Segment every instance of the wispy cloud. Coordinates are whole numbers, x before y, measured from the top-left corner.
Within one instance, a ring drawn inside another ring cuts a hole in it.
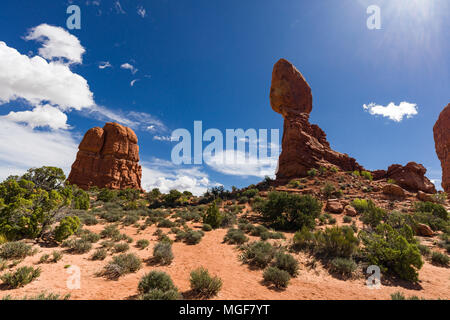
[[[139,70],[138,69],[134,67],[134,66],[128,63],[125,63],[121,65],[122,70],[123,69],[130,70],[132,74],[137,74],[135,73]]]
[[[106,62],[100,62],[98,67],[100,68],[98,69],[104,69],[112,67],[112,66],[109,61],[104,61]]]
[[[138,6],[137,9],[137,14],[143,18],[145,18],[147,14],[146,11],[146,9],[142,6]]]
[[[141,80],[139,79],[135,79],[130,82],[130,86],[133,87],[137,81]]]
[[[392,102],[387,105],[388,106],[378,105],[374,103],[369,103],[368,105],[364,104],[363,109],[367,111],[372,115],[380,115],[388,118],[393,121],[397,122],[401,122],[406,115],[406,118],[410,118],[418,114],[418,109],[416,104],[407,102],[402,102],[398,105],[396,105]]]
[[[114,8],[116,11],[116,13],[121,14],[126,14],[126,13],[123,9],[121,4],[118,0],[114,2]]]

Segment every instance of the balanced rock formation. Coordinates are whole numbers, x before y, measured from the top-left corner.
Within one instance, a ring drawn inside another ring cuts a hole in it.
[[[280,59],[274,66],[270,94],[270,100],[272,109],[283,116],[284,120],[284,129],[282,141],[282,151],[279,158],[278,169],[276,175],[278,179],[288,179],[307,175],[307,171],[312,168],[327,167],[335,166],[345,171],[363,170],[363,167],[358,164],[355,159],[341,153],[332,150],[324,132],[320,127],[309,122],[309,115],[312,110],[312,96],[310,87],[300,72],[291,63],[284,59]]]
[[[106,123],[103,128],[96,127],[88,130],[79,146],[79,150],[68,179],[70,183],[78,186],[84,189],[88,189],[94,185],[100,188],[119,189],[124,189],[129,188],[142,190],[141,183],[142,170],[139,164],[139,149],[137,137],[133,130],[117,123]]]
[[[450,193],[450,102],[443,110],[433,128],[436,152],[441,162],[442,170],[442,186],[445,192]]]
[[[427,170],[423,165],[413,162],[409,162],[407,165],[403,166],[399,164],[394,164],[390,166],[387,171],[383,170],[377,170],[372,173],[375,180],[386,179],[391,179],[395,180],[396,185],[397,184],[406,190],[414,192],[422,191],[428,193],[437,193],[434,185],[425,175]]]

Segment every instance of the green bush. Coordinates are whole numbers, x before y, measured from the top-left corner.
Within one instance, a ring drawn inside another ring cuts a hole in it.
[[[193,245],[200,243],[201,240],[204,235],[205,234],[201,231],[198,231],[190,230],[186,232],[184,240],[186,244]]]
[[[33,251],[31,246],[23,242],[17,241],[13,242],[8,242],[2,245],[0,249],[0,257],[7,260],[10,259],[22,259],[30,255],[32,255]]]
[[[203,223],[205,224],[209,224],[213,229],[219,228],[222,224],[223,216],[220,212],[218,207],[217,206],[215,200],[209,207],[203,219]]]
[[[173,257],[172,246],[170,243],[166,242],[160,242],[155,245],[155,246],[153,250],[153,258],[155,262],[165,265],[169,265],[173,260],[174,256]]]
[[[160,221],[157,225],[158,228],[171,228],[176,226],[176,223],[171,221],[167,219],[164,219]]]
[[[394,274],[402,279],[414,282],[418,280],[418,270],[422,267],[423,263],[420,252],[416,244],[408,242],[407,238],[401,234],[412,233],[411,227],[404,226],[404,230],[397,230],[386,224],[381,224],[372,232],[361,232],[360,236],[364,244],[363,253],[370,264],[379,266],[382,272]]]
[[[362,212],[360,219],[365,225],[368,225],[374,228],[380,224],[382,220],[386,219],[387,215],[386,211],[384,209],[376,207],[376,205],[370,200],[369,200],[367,205],[367,209]]]
[[[212,230],[212,229],[211,225],[207,224],[203,224],[202,229],[203,231],[208,232]]]
[[[298,263],[292,255],[281,252],[279,252],[275,254],[274,266],[281,270],[283,270],[289,273],[289,275],[293,277],[297,276],[299,268],[299,264]]]
[[[309,231],[311,230],[305,226],[301,228],[301,230],[295,233],[293,239],[293,248],[296,250],[301,250],[311,248],[314,244],[315,240],[315,236],[313,232]]]
[[[320,255],[327,257],[343,257],[347,258],[352,256],[356,251],[358,247],[359,241],[354,235],[353,230],[349,227],[331,227],[333,228],[328,228],[322,231],[322,230],[317,231],[314,236],[315,240],[316,252]]]
[[[433,264],[444,266],[448,266],[450,261],[450,258],[448,257],[449,256],[440,252],[434,251],[433,251],[431,256],[431,260]]]
[[[136,242],[136,246],[141,249],[144,249],[149,246],[150,243],[149,240],[145,239],[141,239]]]
[[[307,175],[310,177],[314,177],[317,176],[318,172],[316,169],[313,168],[307,171]]]
[[[117,192],[106,188],[102,188],[104,189],[101,189],[97,196],[97,201],[110,202],[114,200],[117,196]]]
[[[368,210],[369,204],[369,202],[365,199],[354,199],[351,203],[351,204],[355,209],[358,213],[362,213]]]
[[[101,236],[99,234],[89,231],[87,232],[81,236],[81,239],[91,243],[97,243],[101,238]]]
[[[36,268],[24,266],[24,267],[19,268],[13,273],[8,272],[8,273],[3,274],[0,278],[6,286],[12,289],[19,288],[24,286],[40,276],[41,272],[41,268]]]
[[[431,254],[431,250],[428,246],[420,244],[418,245],[417,246],[419,250],[423,257],[424,256],[429,256]]]
[[[372,176],[371,172],[367,171],[362,171],[361,174],[362,177],[366,179],[371,181],[373,180],[373,176]]]
[[[330,271],[341,275],[349,277],[350,276],[356,271],[357,267],[356,263],[351,259],[347,258],[341,258],[337,257],[339,258],[335,258],[331,261],[330,270]]]
[[[415,211],[418,212],[429,212],[433,214],[433,216],[437,217],[446,221],[448,220],[448,213],[444,207],[440,204],[435,203],[431,202],[416,202],[415,205]]]
[[[169,275],[164,272],[158,271],[151,271],[151,272],[143,276],[140,281],[138,285],[138,290],[141,296],[141,300],[177,300],[181,298],[181,296],[178,291]]]
[[[57,242],[61,242],[69,237],[75,233],[79,228],[81,224],[80,219],[76,216],[68,216],[61,220],[59,224],[55,229],[55,239]]]
[[[69,249],[72,253],[79,254],[83,254],[89,252],[92,248],[92,243],[91,243],[88,241],[82,239],[79,239],[71,241],[67,244],[69,245]]]
[[[103,238],[115,238],[119,236],[120,236],[120,232],[117,227],[117,225],[108,225],[100,232],[100,236]]]
[[[195,270],[190,273],[190,285],[192,292],[198,296],[205,297],[211,297],[217,295],[222,287],[222,280],[216,276],[212,277],[207,269],[201,267]]]
[[[107,250],[103,248],[99,248],[92,254],[91,259],[94,260],[104,260],[107,256]]]
[[[273,285],[277,288],[286,288],[288,285],[290,280],[290,276],[288,272],[280,269],[276,267],[270,267],[266,268],[263,274],[263,278],[265,283]]]
[[[345,223],[349,223],[352,222],[352,218],[349,216],[344,216],[343,219],[344,224]]]
[[[309,195],[302,195],[290,194],[283,192],[270,192],[267,200],[263,203],[259,209],[264,219],[271,223],[275,226],[284,229],[301,229],[304,225],[312,229],[315,225],[315,220],[320,214],[322,206],[318,200]]]
[[[125,274],[137,272],[141,268],[142,264],[141,259],[135,255],[130,253],[131,254],[121,254],[117,256],[114,256],[112,261],[106,265],[102,274],[111,279],[116,279]]]
[[[125,252],[129,250],[129,244],[127,243],[118,243],[114,245],[114,252],[116,253],[120,253]]]
[[[90,207],[90,201],[89,194],[83,190],[82,189],[78,189],[74,192],[73,197],[73,207],[74,209],[83,210],[88,210]]]
[[[271,244],[267,242],[261,241],[256,241],[258,242],[253,242],[243,247],[243,252],[240,258],[243,262],[255,267],[261,268],[265,268],[272,260],[275,253],[275,250]]]
[[[238,229],[229,229],[227,233],[224,238],[224,242],[231,244],[242,244],[248,241],[249,239],[242,230]]]

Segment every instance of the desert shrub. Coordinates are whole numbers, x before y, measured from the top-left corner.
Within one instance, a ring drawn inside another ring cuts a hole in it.
[[[116,253],[120,253],[125,252],[129,250],[129,244],[127,243],[118,243],[114,245],[114,252]]]
[[[50,255],[49,254],[45,254],[41,256],[39,261],[38,263],[40,264],[47,263],[49,258],[50,258]]]
[[[310,248],[314,245],[315,237],[314,233],[310,231],[310,229],[305,226],[301,228],[301,230],[295,233],[293,239],[293,248],[296,250],[301,250]]]
[[[91,259],[94,260],[104,260],[107,256],[107,250],[103,248],[99,248],[92,254]]]
[[[118,191],[117,196],[123,200],[132,201],[138,200],[140,197],[140,190],[128,188],[121,190]]]
[[[137,272],[141,268],[142,264],[140,258],[133,254],[125,254],[123,253],[119,255],[112,258],[114,259],[106,265],[103,274],[107,277],[112,279],[116,279],[125,274]]]
[[[155,262],[165,265],[169,265],[173,260],[174,256],[173,257],[172,246],[170,243],[166,242],[160,242],[155,245],[155,246],[153,250],[153,258]]]
[[[343,219],[344,224],[345,223],[349,223],[352,222],[352,218],[349,216],[344,216]]]
[[[101,189],[97,196],[97,201],[110,202],[114,200],[117,196],[117,192],[106,188],[102,188],[104,189]]]
[[[432,213],[432,215],[438,218],[442,219],[446,221],[448,220],[448,213],[444,207],[440,204],[431,202],[416,202],[415,205],[415,211],[418,212],[428,212]]]
[[[209,207],[203,219],[203,223],[208,224],[214,229],[218,228],[222,225],[223,216],[220,212],[218,207],[217,206],[215,200]]]
[[[242,244],[248,241],[249,239],[242,230],[236,229],[229,229],[227,232],[227,233],[224,238],[224,242],[231,244]]]
[[[447,198],[447,194],[444,192],[440,192],[433,195],[432,194],[433,200],[434,202],[442,205],[446,203]]]
[[[24,267],[19,268],[13,273],[9,272],[2,275],[0,278],[6,286],[13,289],[22,287],[31,282],[35,279],[39,277],[41,273],[41,269],[39,268],[34,269],[33,267],[24,266]]]
[[[373,180],[373,176],[372,176],[371,172],[367,171],[361,171],[361,176],[366,179],[371,181]]]
[[[376,205],[370,200],[369,199],[367,206],[367,207],[362,213],[360,218],[362,222],[366,225],[368,225],[374,228],[380,224],[382,220],[386,219],[387,215],[386,211],[384,209],[376,207]]]
[[[361,232],[360,235],[364,245],[363,252],[365,257],[371,264],[379,266],[382,272],[390,273],[408,281],[418,281],[418,269],[422,268],[423,263],[419,249],[415,243],[410,243],[402,233],[408,233],[412,234],[411,228],[407,226],[403,227],[410,230],[402,231],[393,228],[387,224],[381,224],[372,232]]]
[[[349,277],[350,276],[356,271],[357,266],[355,262],[351,259],[347,258],[342,258],[338,257],[333,259],[330,264],[330,271],[340,275]]]
[[[31,246],[23,242],[19,241],[14,241],[16,242],[8,242],[2,245],[0,249],[0,257],[7,260],[10,259],[22,259],[30,255],[32,255],[33,251]]]
[[[275,286],[277,288],[285,288],[289,285],[290,276],[288,272],[284,270],[280,270],[279,268],[275,267],[269,267],[267,268],[266,268],[263,274],[263,279],[265,283]]]
[[[271,244],[267,242],[261,241],[256,241],[258,242],[253,242],[243,247],[243,252],[240,258],[243,262],[255,267],[261,268],[265,268],[272,260],[275,253],[275,250]]]
[[[428,246],[420,244],[417,245],[417,246],[419,250],[423,257],[424,256],[429,256],[431,254],[431,250]]]
[[[242,195],[250,199],[257,195],[259,192],[259,190],[254,188],[252,189],[248,189],[242,193]]]
[[[83,240],[87,241],[91,243],[96,243],[100,240],[101,236],[99,234],[92,232],[88,231],[88,232],[82,235],[81,238]]]
[[[72,202],[73,206],[74,209],[83,210],[88,210],[90,207],[90,201],[89,194],[83,190],[77,188],[75,192],[73,194],[73,198]]]
[[[108,225],[100,232],[100,236],[103,238],[111,238],[115,237],[120,236],[120,232],[117,227],[117,225]]]
[[[318,172],[316,169],[313,168],[307,171],[307,175],[310,177],[314,177],[317,176]]]
[[[450,261],[450,258],[448,257],[449,256],[440,252],[434,251],[433,251],[431,256],[431,260],[433,264],[444,266],[448,266]]]
[[[5,235],[1,234],[0,235],[0,245],[4,244],[4,243],[8,242],[8,240]]]
[[[413,214],[413,218],[416,223],[422,223],[428,225],[433,231],[437,231],[440,230],[445,231],[448,227],[448,222],[438,217],[437,217],[430,212],[416,212]]]
[[[144,249],[149,246],[150,243],[149,240],[145,239],[141,239],[136,242],[136,246],[141,249]]]
[[[83,254],[89,252],[92,248],[92,243],[91,243],[88,241],[81,239],[76,239],[78,240],[71,241],[69,244],[69,248],[70,252],[77,254]]]
[[[238,203],[241,204],[245,204],[249,202],[249,198],[245,196],[241,196],[240,198],[239,196]]]
[[[198,244],[201,240],[204,234],[202,231],[198,231],[190,230],[186,232],[185,241],[185,243],[192,245]]]
[[[330,183],[326,183],[324,187],[322,189],[322,193],[327,199],[332,198],[338,198],[342,197],[342,193],[340,191],[336,190],[336,187],[332,184]]]
[[[406,300],[406,298],[403,293],[399,292],[394,292],[396,293],[391,294],[391,299],[394,300]]]
[[[207,224],[203,224],[202,229],[203,231],[208,232],[212,230],[212,229],[211,225]]]
[[[198,296],[205,297],[209,297],[217,295],[221,288],[223,283],[221,279],[216,276],[212,277],[207,269],[201,267],[192,271],[190,274],[190,285],[192,292]]]
[[[169,275],[164,272],[154,270],[143,276],[140,281],[138,285],[138,290],[143,300],[176,300],[182,298]]]
[[[289,275],[293,277],[297,276],[299,268],[299,264],[291,254],[280,252],[275,253],[274,266],[281,270],[283,270],[289,273]]]
[[[316,232],[314,236],[315,240],[315,249],[318,254],[327,257],[350,257],[354,254],[357,249],[359,243],[358,239],[354,235],[354,233],[352,229],[348,227],[331,227],[333,228],[328,228],[322,231],[320,230]]]
[[[83,215],[80,215],[79,217],[80,219],[82,224],[89,226],[95,225],[98,224],[98,221],[94,215],[87,213]]]
[[[167,219],[164,219],[160,221],[157,225],[158,228],[171,228],[176,226],[176,223]]]
[[[236,214],[232,212],[226,212],[222,214],[222,220],[220,226],[220,227],[224,228],[231,227],[236,223],[237,217],[236,219]]]
[[[351,204],[355,209],[358,213],[360,213],[364,212],[368,210],[369,202],[365,199],[354,199],[351,203]]]
[[[321,208],[322,206],[318,200],[309,195],[302,195],[290,194],[283,192],[270,192],[266,201],[261,206],[259,210],[262,214],[264,219],[271,223],[276,227],[284,229],[299,229],[305,226],[312,228],[315,226],[315,220],[320,214]]]
[[[139,215],[135,214],[127,214],[122,221],[123,225],[128,226],[132,225],[139,221]]]
[[[61,260],[63,256],[63,254],[61,252],[57,251],[52,251],[52,262],[56,263],[57,262]]]

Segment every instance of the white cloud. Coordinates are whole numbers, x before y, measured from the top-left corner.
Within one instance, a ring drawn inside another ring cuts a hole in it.
[[[196,195],[201,195],[206,192],[208,188],[219,185],[219,184],[210,181],[209,176],[198,167],[195,167],[182,169],[170,162],[155,158],[150,162],[142,162],[142,186],[145,190],[149,191],[154,188],[159,188],[161,192],[166,193],[172,189],[175,189],[181,191],[189,191]]]
[[[134,74],[139,70],[137,69],[132,65],[128,63],[125,63],[121,65],[122,70],[123,69],[130,70],[132,74]]]
[[[162,141],[172,141],[171,136],[163,136],[155,135],[154,137],[153,135],[153,140]]]
[[[225,150],[221,152],[217,152],[214,156],[206,155],[204,158],[204,162],[214,170],[228,175],[247,176],[263,177],[268,176],[272,178],[275,176],[278,160],[278,155],[260,159],[256,156],[236,150]]]
[[[412,103],[406,102],[402,102],[398,105],[396,105],[392,102],[386,106],[378,105],[374,103],[369,103],[368,105],[364,104],[363,106],[364,110],[368,111],[372,115],[380,115],[396,122],[401,122],[406,115],[406,118],[410,118],[418,114],[418,110],[417,105]]]
[[[39,50],[39,55],[49,60],[53,60],[54,58],[61,59],[66,59],[70,63],[82,63],[82,56],[85,52],[85,50],[81,45],[77,37],[71,34],[61,27],[51,26],[47,24],[43,24],[31,29],[25,39],[28,40],[35,40],[42,43],[42,46]]]
[[[143,18],[145,18],[147,14],[146,11],[146,9],[142,6],[138,6],[137,11],[138,15],[142,17]]]
[[[0,103],[7,103],[21,97],[33,105],[38,105],[44,102],[59,106],[62,110],[73,108],[79,110],[94,105],[93,95],[86,80],[79,75],[72,72],[67,65],[56,62],[48,62],[40,56],[30,57],[21,54],[15,49],[7,46],[5,42],[0,41]]]
[[[103,69],[112,67],[112,66],[109,61],[105,61],[107,62],[100,62],[98,67],[100,68],[98,69]]]
[[[116,13],[121,14],[126,14],[126,13],[123,9],[120,2],[117,0],[116,2],[115,0],[114,7],[116,11]]]
[[[47,126],[54,130],[63,129],[68,129],[67,120],[67,115],[62,112],[58,109],[49,105],[43,105],[35,107],[32,111],[10,112],[7,116],[1,117],[14,122],[21,123],[26,123],[29,127],[33,128],[38,127],[45,127]]]
[[[140,80],[139,79],[135,79],[130,82],[130,86],[133,87],[136,82]]]
[[[36,131],[29,127],[21,125],[4,118],[0,118],[0,148],[0,181],[12,174],[19,174],[24,172],[31,167],[50,166],[54,166],[62,168],[67,175],[74,160],[78,149],[78,144],[68,131]]]

